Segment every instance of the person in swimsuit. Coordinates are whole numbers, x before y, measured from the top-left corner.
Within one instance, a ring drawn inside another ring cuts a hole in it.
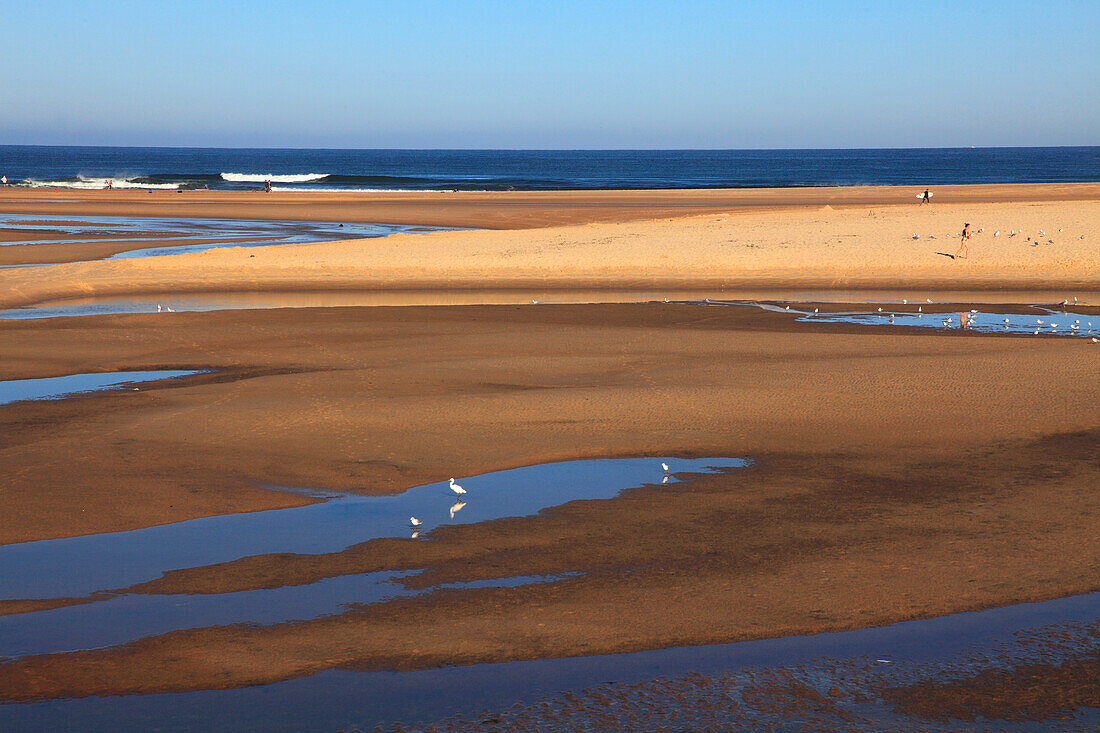
[[[970,236],[969,228],[970,224],[966,222],[960,236],[961,238],[960,248],[952,258],[957,258],[962,256],[964,252],[967,259],[969,255],[969,250],[968,241],[971,235]]]

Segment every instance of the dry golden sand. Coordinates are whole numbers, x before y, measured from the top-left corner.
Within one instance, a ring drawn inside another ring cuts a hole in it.
[[[218,513],[295,505],[309,500],[257,488],[266,482],[379,493],[436,480],[552,460],[637,455],[727,455],[753,458],[754,467],[667,490],[650,488],[610,501],[580,502],[538,516],[439,530],[428,543],[389,538],[319,557],[262,557],[167,575],[139,592],[212,592],[284,585],[377,569],[426,568],[422,583],[573,571],[582,575],[556,584],[435,594],[303,623],[182,631],[123,648],[30,658],[0,667],[0,697],[8,700],[240,686],[340,667],[404,669],[465,662],[595,653],[842,629],[1100,589],[1099,557],[1100,348],[1082,339],[1008,337],[795,323],[787,313],[657,303],[630,305],[299,309],[0,321],[0,380],[126,369],[214,368],[211,374],[83,399],[1,407],[0,543],[126,529]],[[661,221],[576,225],[518,232],[461,232],[336,243],[1,271],[8,306],[71,294],[205,289],[375,287],[414,280],[500,287],[530,277],[573,284],[649,282],[668,269],[678,283],[779,278],[785,286],[817,282],[915,287],[921,283],[1067,287],[1097,280],[1095,241],[1098,212],[1091,200],[788,209],[782,213],[747,210]],[[987,231],[972,240],[973,260],[953,262],[930,251],[962,218]],[[1058,229],[1087,238],[1037,247],[1005,238],[1008,229]],[[911,231],[937,233],[935,242],[908,240]]]
[[[921,205],[913,202],[870,205],[809,206],[801,201],[810,194],[825,197],[817,188],[772,192],[768,209],[738,204],[735,192],[726,192],[729,206],[706,214],[625,222],[574,224],[519,231],[469,231],[396,235],[380,239],[257,248],[231,248],[177,256],[71,264],[47,269],[31,268],[0,271],[0,307],[67,297],[150,292],[484,288],[638,288],[731,287],[949,289],[1100,289],[1100,183],[1027,188],[1034,198],[1045,192],[1047,200],[1000,201],[1014,187],[985,187],[985,200],[967,190],[974,201]],[[665,192],[668,200],[684,199],[677,213],[696,211],[698,200],[720,202],[719,192]],[[406,223],[427,223],[446,202],[423,194]],[[960,240],[951,237],[967,222],[972,224],[971,258],[952,260]],[[226,211],[259,218],[264,200],[240,203]],[[904,190],[868,189],[881,199],[898,198]],[[654,215],[655,209],[619,207],[618,214]],[[349,217],[359,209],[351,198],[341,204]],[[575,200],[569,212],[576,217],[588,211]],[[500,193],[498,209],[516,205]],[[91,211],[114,211],[102,201]],[[1023,229],[1025,234],[1009,238],[1009,231]],[[174,211],[157,205],[149,213]],[[548,203],[536,212],[556,211]]]

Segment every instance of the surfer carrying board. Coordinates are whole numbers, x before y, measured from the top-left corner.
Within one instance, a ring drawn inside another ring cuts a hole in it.
[[[918,196],[921,200],[921,204],[930,203],[931,194],[928,189],[925,189],[924,193]]]

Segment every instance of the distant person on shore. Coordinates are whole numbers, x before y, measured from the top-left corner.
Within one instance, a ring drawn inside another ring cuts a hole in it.
[[[926,188],[921,198],[921,204],[930,203],[930,191]]]
[[[969,228],[970,224],[966,222],[960,236],[961,241],[959,249],[952,258],[957,258],[961,256],[965,253],[965,258],[968,258],[969,254],[969,250],[968,241],[971,235],[970,236]]]
[[[113,189],[113,180],[109,179],[105,181],[105,186],[103,187],[107,190]]]
[[[272,191],[272,184],[270,180],[265,180],[264,183],[264,191],[268,193]]]
[[[6,175],[3,175],[0,179],[0,184],[4,185],[6,186],[8,182],[7,179]]]

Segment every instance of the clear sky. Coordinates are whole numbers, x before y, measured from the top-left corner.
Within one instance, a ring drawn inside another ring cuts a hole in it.
[[[1100,0],[976,1],[959,0],[771,2],[542,0],[406,0],[299,2],[235,0],[0,2],[0,143],[266,147],[437,148],[749,148],[1100,145]]]

